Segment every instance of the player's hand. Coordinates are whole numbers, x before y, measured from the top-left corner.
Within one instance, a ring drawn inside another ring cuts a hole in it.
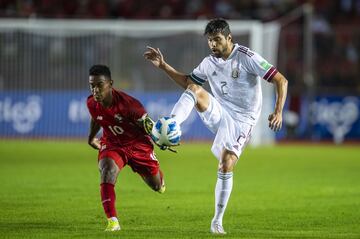
[[[101,147],[100,140],[98,138],[94,138],[90,140],[89,140],[88,144],[93,148],[99,150]]]
[[[273,113],[271,114],[270,114],[268,118],[269,124],[269,128],[275,131],[279,131],[281,129],[282,125],[282,114],[280,113]]]
[[[143,124],[144,131],[147,132],[145,133],[152,137],[152,129],[155,123],[150,117],[151,116],[146,115],[142,122]]]
[[[165,63],[164,58],[159,48],[155,48],[148,46],[147,45],[147,49],[144,54],[144,58],[148,60],[154,64],[157,67],[161,68]]]

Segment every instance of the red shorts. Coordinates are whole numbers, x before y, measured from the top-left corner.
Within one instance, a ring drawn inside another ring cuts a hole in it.
[[[116,147],[108,145],[105,143],[103,143],[100,152],[99,150],[98,161],[102,160],[104,158],[110,158],[114,160],[120,170],[127,164],[131,167],[134,172],[138,173],[143,176],[150,175],[156,175],[159,171],[159,163],[154,153],[152,143],[148,141],[135,141],[137,142],[126,146]]]

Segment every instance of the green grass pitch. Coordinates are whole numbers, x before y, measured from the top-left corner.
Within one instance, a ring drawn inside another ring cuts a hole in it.
[[[85,142],[0,140],[0,238],[215,238],[209,232],[210,221],[213,215],[217,161],[210,152],[210,144],[186,143],[178,148],[178,154],[157,151],[167,186],[167,192],[162,195],[151,191],[140,178],[127,167],[121,172],[116,186],[117,198],[117,208],[122,228],[120,232],[108,233],[103,232],[106,223],[99,195],[99,177],[97,169],[96,151],[87,146]],[[228,234],[222,237],[231,238],[360,238],[360,146],[334,146],[283,145],[274,147],[247,148],[235,168],[233,192],[224,219],[224,226]]]

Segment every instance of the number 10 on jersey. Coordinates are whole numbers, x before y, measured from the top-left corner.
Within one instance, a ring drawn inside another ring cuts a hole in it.
[[[115,125],[116,126],[108,126],[108,127],[112,133],[116,136],[122,134],[123,134],[124,130],[119,126]]]

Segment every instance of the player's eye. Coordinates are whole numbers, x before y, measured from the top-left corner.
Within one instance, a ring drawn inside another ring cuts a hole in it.
[[[98,84],[96,85],[90,85],[90,89],[93,90],[96,88],[100,90],[104,87],[103,86],[102,84]]]

